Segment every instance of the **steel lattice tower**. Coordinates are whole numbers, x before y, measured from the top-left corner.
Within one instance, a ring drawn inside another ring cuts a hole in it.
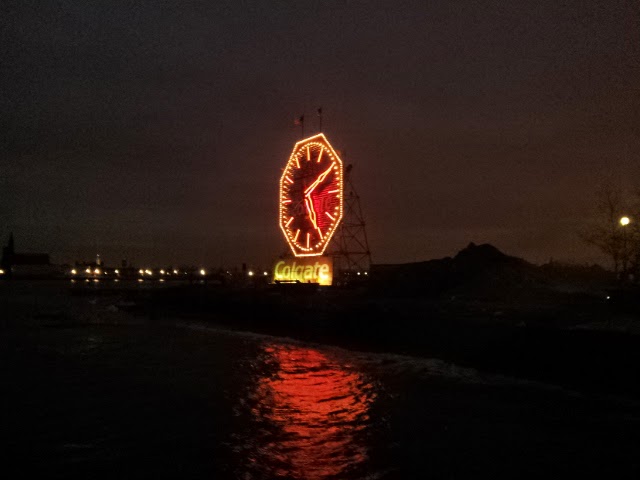
[[[333,257],[334,271],[338,277],[349,277],[356,275],[368,273],[372,262],[366,231],[366,225],[362,211],[359,197],[352,181],[352,164],[345,167],[343,218],[334,235],[332,247],[327,254]]]

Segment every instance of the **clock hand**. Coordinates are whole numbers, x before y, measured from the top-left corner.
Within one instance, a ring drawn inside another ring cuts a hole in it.
[[[334,166],[330,166],[329,168],[319,175],[317,179],[308,187],[304,190],[305,198],[305,205],[310,219],[313,224],[314,228],[318,231],[320,238],[323,239],[322,233],[317,224],[317,216],[313,205],[313,201],[311,197],[312,193],[315,189],[326,177],[330,172]]]
[[[309,196],[314,189],[318,186],[318,184],[322,182],[330,172],[334,166],[330,166],[327,170],[320,174],[318,177],[310,186],[306,188],[304,192],[305,196]]]
[[[323,236],[320,230],[317,225],[317,218],[316,213],[313,207],[313,203],[310,197],[306,197],[305,200],[305,204],[308,214],[309,218],[313,224],[314,228],[318,231],[320,238],[323,239]]]

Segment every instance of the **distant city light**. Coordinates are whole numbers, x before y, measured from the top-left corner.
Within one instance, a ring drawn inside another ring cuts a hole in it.
[[[97,267],[94,271],[95,272],[93,273],[97,275],[101,273],[100,269],[98,268]]]
[[[268,274],[267,270],[266,272],[265,270],[263,273],[264,276],[267,276]]]
[[[145,281],[141,278],[138,278],[138,282],[141,283]]]
[[[72,275],[76,275],[77,274],[77,270],[76,269],[72,269],[71,272]]]
[[[178,270],[174,269],[173,272],[174,274],[178,274],[179,273]]]
[[[619,222],[621,226],[625,226],[629,225],[630,221],[631,221],[629,217],[625,216],[624,216],[620,218]]]
[[[139,272],[140,275],[144,275],[144,270],[140,269]]]
[[[0,275],[4,275],[5,271],[2,269],[0,269]]]
[[[119,274],[119,270],[117,269],[115,269],[114,272],[115,274]]]
[[[165,282],[165,280],[161,278],[160,280],[159,278],[159,282]]]
[[[146,268],[145,273],[148,275],[152,275],[153,272],[151,271],[153,270],[147,269]]]
[[[201,276],[205,276],[206,275],[206,271],[203,269],[202,268],[199,272]]]
[[[161,275],[164,275],[165,274],[165,270],[161,269],[160,272]]]
[[[91,269],[89,268],[88,267],[85,271],[85,273],[89,274],[91,273]]]
[[[254,274],[255,273],[251,270],[248,271],[248,276],[253,276]]]

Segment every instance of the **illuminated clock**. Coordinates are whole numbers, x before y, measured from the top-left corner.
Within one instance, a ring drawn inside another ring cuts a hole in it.
[[[295,256],[314,256],[323,254],[343,215],[343,163],[323,134],[318,134],[296,143],[280,180],[279,224],[292,251]]]

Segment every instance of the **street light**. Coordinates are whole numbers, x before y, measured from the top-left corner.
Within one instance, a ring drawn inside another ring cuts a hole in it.
[[[626,281],[628,265],[629,257],[627,250],[627,232],[628,228],[625,228],[631,223],[631,219],[627,216],[623,216],[619,219],[619,223],[622,228],[622,238],[623,242],[622,259],[623,264],[622,267],[624,278]]]

